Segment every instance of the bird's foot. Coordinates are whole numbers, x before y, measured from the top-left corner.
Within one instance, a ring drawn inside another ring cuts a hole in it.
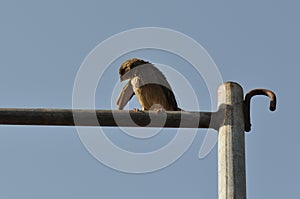
[[[156,112],[156,114],[162,113],[165,113],[167,111],[163,108],[156,108],[152,110]]]
[[[156,104],[154,105],[149,109],[155,112],[157,114],[161,113],[165,113],[167,111],[163,108],[164,107],[159,104]]]
[[[137,112],[141,112],[143,110],[136,108],[134,108],[133,111]]]

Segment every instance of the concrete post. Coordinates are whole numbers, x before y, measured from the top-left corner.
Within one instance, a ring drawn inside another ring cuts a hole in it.
[[[243,91],[242,87],[238,84],[233,82],[228,82],[221,85],[218,90],[218,103],[219,109],[223,109],[225,114],[224,122],[220,125],[218,139],[218,199],[246,199],[246,186],[245,163],[245,149],[244,126],[244,119],[243,106],[244,102],[243,98]]]

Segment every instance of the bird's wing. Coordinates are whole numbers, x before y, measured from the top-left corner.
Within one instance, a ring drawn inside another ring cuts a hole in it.
[[[160,70],[153,65],[151,64],[146,66],[144,66],[140,69],[139,74],[140,74],[142,78],[140,78],[141,85],[154,84],[156,84],[157,86],[151,86],[150,88],[158,88],[156,87],[158,86],[161,88],[163,93],[160,93],[160,96],[161,100],[159,100],[162,104],[166,110],[175,111],[181,110],[178,107],[174,94],[171,87],[166,78]],[[147,99],[153,99],[153,96],[148,96]],[[158,94],[155,90],[151,92],[156,92],[156,94]],[[152,105],[152,101],[148,104]],[[144,88],[149,88],[148,86]],[[161,98],[166,98],[164,99]]]
[[[134,92],[130,81],[128,81],[128,83],[123,87],[122,92],[121,92],[117,101],[118,109],[121,110],[123,109],[128,102],[132,97],[134,94]]]
[[[169,108],[173,111],[179,111],[180,109],[177,104],[173,91],[168,88],[167,88],[163,86],[161,86],[164,93],[165,94],[168,101],[169,106],[172,108]]]

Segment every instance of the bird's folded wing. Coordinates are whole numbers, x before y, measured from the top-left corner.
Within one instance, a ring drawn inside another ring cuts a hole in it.
[[[124,87],[121,92],[117,101],[118,109],[121,110],[125,107],[128,102],[132,97],[134,94],[134,92],[130,81],[128,81],[128,82]]]

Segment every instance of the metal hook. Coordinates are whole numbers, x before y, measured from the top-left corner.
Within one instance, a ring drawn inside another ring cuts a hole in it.
[[[248,92],[245,97],[244,106],[244,111],[245,127],[245,131],[248,132],[251,130],[250,113],[250,102],[252,97],[258,95],[264,95],[269,97],[270,99],[270,108],[269,106],[270,111],[275,111],[276,107],[276,97],[275,93],[269,90],[265,89],[255,89]]]

